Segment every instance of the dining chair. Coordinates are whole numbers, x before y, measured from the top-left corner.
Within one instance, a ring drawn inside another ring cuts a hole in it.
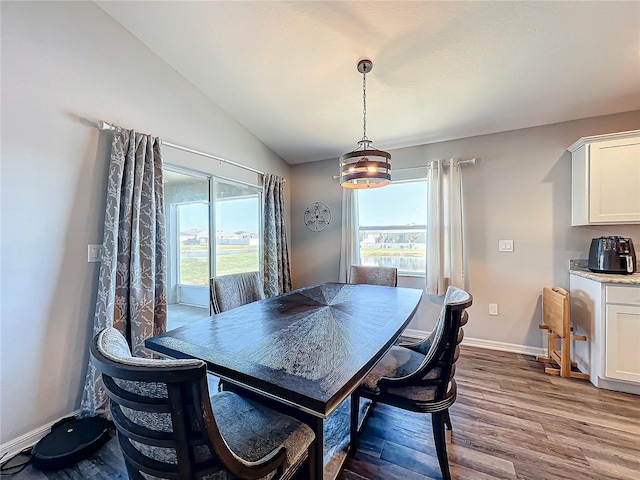
[[[265,298],[262,278],[259,272],[255,271],[213,277],[210,280],[210,306],[212,314],[217,314],[256,301],[261,300]]]
[[[452,426],[448,409],[456,401],[457,387],[454,379],[455,365],[460,353],[459,345],[465,335],[462,326],[468,322],[467,308],[472,305],[472,296],[464,290],[451,286],[447,290],[438,321],[430,335],[420,342],[394,346],[371,371],[351,396],[351,451],[355,452],[357,446],[358,406],[361,397],[368,398],[373,401],[416,412],[431,413],[433,436],[440,468],[444,479],[451,480],[446,449],[444,426],[451,430]]]
[[[386,286],[397,287],[397,268],[393,267],[375,266],[350,265],[349,279],[348,283],[353,284],[365,284]]]
[[[113,328],[106,328],[97,334],[91,346],[92,360],[101,373],[110,402],[110,409],[129,478],[133,480],[146,480],[150,478],[165,478],[183,480],[223,478],[258,479],[267,478],[281,480],[290,479],[305,462],[309,465],[308,478],[314,478],[314,448],[315,436],[310,427],[288,416],[277,412],[232,392],[223,392],[209,397],[205,363],[200,360],[164,360],[132,357],[127,342],[120,332]]]

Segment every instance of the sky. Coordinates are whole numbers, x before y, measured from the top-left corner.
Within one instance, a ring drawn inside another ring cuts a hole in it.
[[[426,225],[427,221],[426,206],[426,182],[413,182],[395,183],[384,187],[364,190],[358,190],[360,225],[365,226],[406,225],[411,224]],[[259,211],[257,198],[216,201],[216,215],[217,223],[216,230],[228,232],[243,231],[257,231],[259,222]],[[192,203],[180,206],[180,231],[198,229],[203,230],[208,228],[208,209],[205,203]]]
[[[395,183],[379,188],[358,190],[358,203],[360,222],[361,226],[406,225],[410,224],[427,225],[426,200],[426,181],[414,182]]]
[[[218,201],[216,204],[216,230],[225,232],[246,231],[258,231],[259,217],[258,198],[251,199],[242,199],[230,201]],[[194,228],[202,230],[208,229],[208,206],[204,203],[192,203],[180,205],[180,231],[183,232]]]

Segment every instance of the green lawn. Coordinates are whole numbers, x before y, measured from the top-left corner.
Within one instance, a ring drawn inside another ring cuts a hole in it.
[[[223,255],[218,257],[217,270],[217,275],[222,275],[259,270],[259,265],[258,250],[254,252],[241,253],[230,255]],[[180,272],[181,276],[180,283],[189,285],[204,286],[208,286],[210,277],[209,275],[208,262],[206,258],[182,258],[180,266]]]
[[[244,250],[249,248],[257,250],[258,246],[256,245],[218,245],[216,248],[220,251],[225,250],[223,251]],[[181,244],[180,249],[181,253],[186,253],[200,251],[208,251],[209,247],[206,245],[187,245]]]
[[[222,255],[217,258],[217,275],[222,275],[259,270],[259,260],[258,247],[254,246],[256,251]],[[182,258],[180,266],[181,276],[180,283],[189,285],[202,286],[208,286],[210,277],[208,267],[208,258]],[[384,249],[362,248],[361,257],[424,257],[424,252],[419,250],[401,249]],[[209,247],[202,245],[181,245],[181,252],[206,251]],[[247,250],[247,245],[225,245],[217,247],[219,251]]]
[[[360,253],[362,257],[425,257],[425,252],[420,250],[404,249],[397,248],[393,249],[362,248]]]
[[[180,264],[180,279],[179,283],[187,285],[208,286],[209,274],[208,263],[206,259],[182,258]]]

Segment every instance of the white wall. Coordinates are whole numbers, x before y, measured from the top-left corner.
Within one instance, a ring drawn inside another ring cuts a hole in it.
[[[87,263],[87,244],[101,244],[109,134],[99,132],[80,118],[107,121],[224,157],[251,167],[289,177],[289,166],[152,53],[92,2],[2,2],[1,7],[2,114],[1,135],[1,229],[0,430],[1,454],[38,429],[78,409],[87,365],[97,283],[98,263]],[[210,160],[166,153],[177,163],[228,176],[237,175]]]
[[[635,245],[640,245],[640,225],[584,227],[570,227],[571,156],[565,149],[580,137],[612,132],[640,129],[640,111],[626,113],[413,147],[391,151],[393,167],[397,169],[422,165],[432,160],[454,158],[459,159],[480,158],[478,164],[463,169],[469,248],[469,289],[474,297],[469,323],[465,330],[467,336],[505,348],[527,351],[541,347],[543,338],[538,328],[541,317],[541,291],[544,286],[569,287],[568,265],[571,258],[587,258],[591,238],[603,235],[616,234],[633,237]],[[341,188],[331,177],[338,173],[338,160],[292,165],[292,264],[294,287],[338,279],[341,217]],[[332,210],[332,222],[326,230],[317,233],[307,230],[302,220],[305,206],[312,201],[324,201]],[[442,299],[426,297],[409,328],[428,332],[435,323]],[[499,239],[514,239],[514,253],[497,253]],[[399,286],[424,287],[424,279],[400,278]],[[499,316],[488,316],[489,302],[499,304]]]

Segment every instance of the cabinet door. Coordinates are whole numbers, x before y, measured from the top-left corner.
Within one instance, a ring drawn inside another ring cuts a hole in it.
[[[634,137],[600,142],[595,142],[589,145],[589,156],[590,160],[589,171],[590,199],[589,218],[590,223],[619,223],[640,222],[640,139]]]
[[[620,305],[607,305],[606,310],[606,377],[640,383],[640,307]]]

